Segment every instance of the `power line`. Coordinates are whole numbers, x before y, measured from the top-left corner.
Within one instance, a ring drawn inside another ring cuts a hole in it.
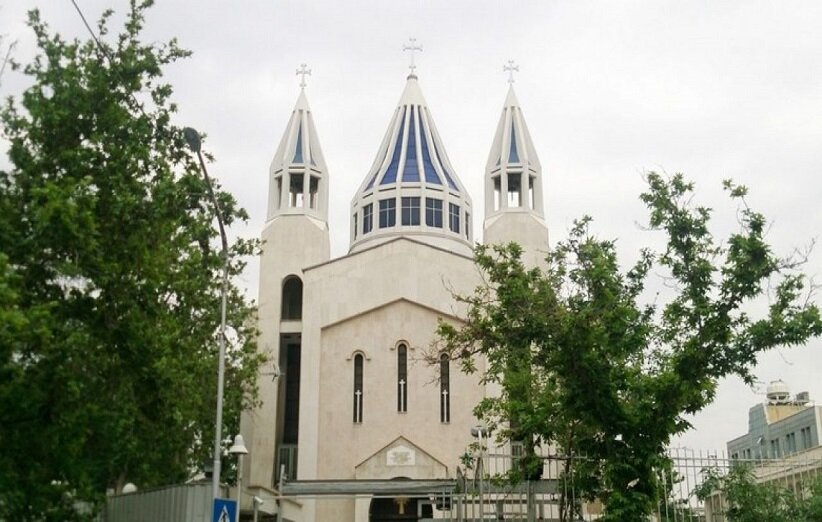
[[[99,51],[105,56],[108,61],[110,67],[116,75],[118,73],[114,68],[114,61],[107,49],[102,44],[95,34],[83,13],[76,0],[70,0],[77,12]],[[131,90],[128,93],[134,103],[143,116],[150,120],[142,105]]]

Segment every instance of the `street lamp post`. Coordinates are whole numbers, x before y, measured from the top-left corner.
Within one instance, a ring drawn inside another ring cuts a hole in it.
[[[217,499],[219,495],[221,468],[221,434],[223,410],[224,379],[225,369],[225,340],[228,274],[229,261],[228,254],[228,245],[222,213],[211,183],[201,151],[201,139],[199,133],[194,128],[186,127],[183,131],[185,139],[190,149],[197,154],[202,173],[207,187],[209,197],[214,208],[218,223],[222,246],[222,254],[224,263],[223,268],[221,292],[221,318],[219,338],[217,396],[213,458],[212,497]]]
[[[238,513],[241,508],[242,498],[243,458],[248,453],[246,446],[245,447],[243,436],[239,434],[235,437],[233,445],[229,450],[229,454],[237,455],[238,459],[237,478],[237,505]]]
[[[479,491],[478,491],[480,510],[480,520],[484,520],[484,498],[483,494],[484,472],[483,462],[485,449],[483,441],[488,435],[488,431],[487,427],[480,425],[471,428],[471,435],[479,440],[480,449],[480,453],[476,471],[479,476]]]

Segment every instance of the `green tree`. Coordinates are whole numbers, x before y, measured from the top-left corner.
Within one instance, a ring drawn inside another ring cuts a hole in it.
[[[757,354],[775,346],[796,345],[822,333],[822,321],[817,307],[803,298],[805,279],[794,260],[777,258],[765,240],[766,219],[745,204],[746,188],[724,182],[731,199],[739,203],[739,230],[718,243],[709,230],[710,209],[690,204],[694,187],[680,175],[669,177],[648,173],[648,190],[640,197],[650,211],[650,228],[666,233],[666,248],[658,253],[643,249],[637,262],[625,272],[619,267],[614,241],[597,239],[589,231],[590,217],[576,222],[568,238],[549,252],[544,268],[527,269],[520,260],[521,249],[516,245],[476,247],[475,260],[486,280],[472,295],[457,296],[467,307],[464,325],[440,324],[438,347],[461,359],[464,371],[477,371],[476,357],[487,360],[482,381],[500,383],[501,395],[483,400],[475,413],[493,426],[501,437],[533,444],[552,442],[564,453],[586,455],[565,471],[581,496],[604,501],[606,521],[644,520],[662,497],[658,470],[666,467],[665,450],[672,436],[688,428],[684,415],[700,411],[713,400],[718,378],[735,374],[751,382],[750,370]],[[642,302],[650,269],[665,274],[673,296],[666,303]],[[761,295],[765,284],[775,285],[770,305],[763,317],[753,318],[747,310],[750,302]]]
[[[713,496],[720,495],[723,500],[718,504],[725,508],[722,514],[731,522],[814,522],[822,519],[822,479],[818,477],[814,480],[798,483],[795,488],[787,488],[779,480],[772,482],[758,482],[752,468],[746,465],[739,465],[733,467],[728,473],[723,475],[716,469],[704,470],[707,476],[704,482],[695,491],[697,498],[706,501]]]
[[[209,458],[213,438],[222,258],[206,186],[178,127],[171,122],[176,108],[170,100],[172,89],[162,78],[164,67],[188,54],[174,42],[144,45],[139,40],[149,2],[133,0],[121,35],[108,39],[108,11],[98,23],[99,41],[68,41],[52,33],[35,10],[28,19],[40,53],[23,71],[32,81],[18,101],[8,99],[0,114],[11,167],[0,176],[0,520],[68,520],[79,517],[77,505],[98,507],[107,488],[121,489],[126,480],[145,487],[185,480]],[[241,407],[255,397],[254,377],[260,360],[255,348],[251,305],[233,284],[229,290],[229,335],[223,434],[237,433]],[[254,252],[256,243],[238,239],[230,246],[230,275],[243,270],[243,257]],[[231,195],[215,189],[227,225],[248,218]]]

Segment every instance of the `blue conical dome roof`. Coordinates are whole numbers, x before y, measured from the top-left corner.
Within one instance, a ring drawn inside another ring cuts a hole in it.
[[[352,202],[352,251],[362,244],[399,235],[415,236],[421,240],[435,236],[432,241],[441,247],[456,241],[454,248],[462,252],[470,252],[470,228],[471,200],[456,174],[448,158],[416,76],[408,76],[406,85],[377,154],[374,162]],[[386,217],[380,222],[375,221],[380,210],[384,213],[398,212],[400,216]]]

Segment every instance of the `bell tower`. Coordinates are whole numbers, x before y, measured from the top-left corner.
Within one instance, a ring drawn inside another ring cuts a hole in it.
[[[495,244],[517,242],[523,249],[523,260],[527,266],[537,266],[543,262],[548,248],[548,230],[544,218],[543,181],[541,166],[513,87],[513,72],[519,68],[510,61],[503,69],[509,72],[509,88],[488,159],[485,174],[485,199],[484,244]]]
[[[302,327],[303,268],[330,260],[330,250],[328,218],[328,172],[305,91],[305,79],[310,72],[304,64],[296,72],[301,76],[300,93],[270,167],[267,219],[262,234],[258,315],[259,334],[258,347],[269,358],[268,367],[263,369],[258,381],[260,406],[243,414],[241,430],[249,448],[251,468],[247,472],[247,485],[271,488],[279,479],[280,470],[284,469],[289,479],[295,479],[298,445]]]

